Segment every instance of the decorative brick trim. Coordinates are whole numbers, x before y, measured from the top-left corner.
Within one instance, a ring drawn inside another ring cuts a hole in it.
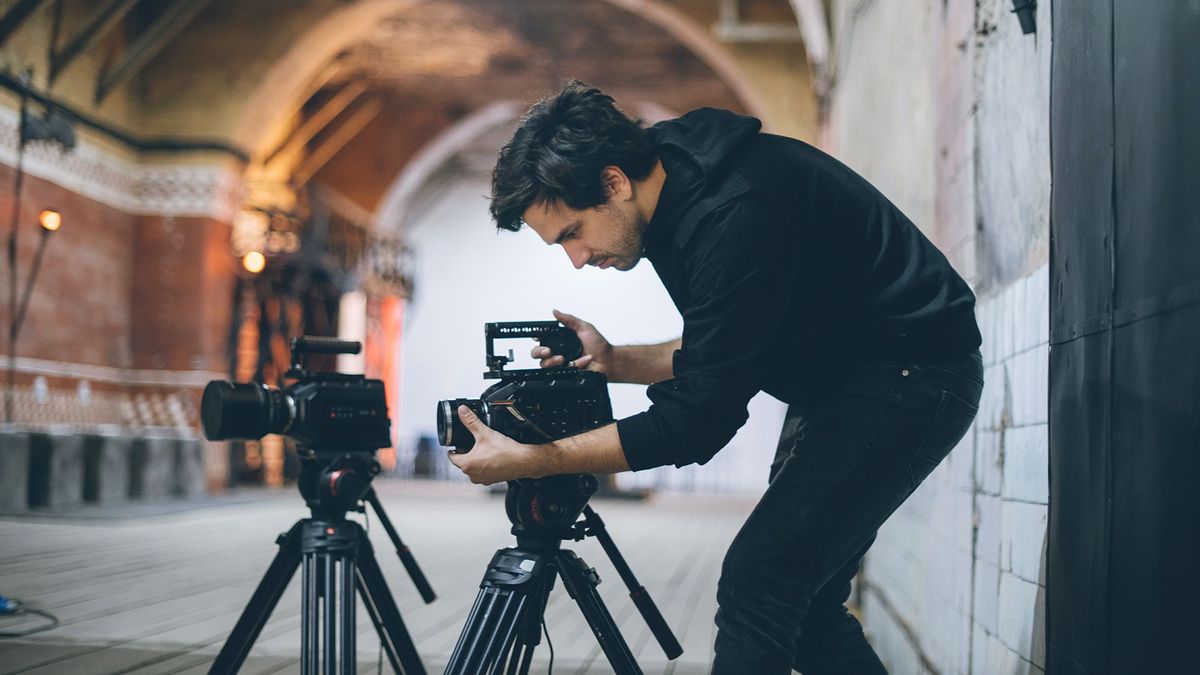
[[[81,138],[75,148],[67,154],[47,143],[31,143],[25,148],[24,167],[26,172],[90,199],[131,214],[184,217],[206,217],[230,223],[241,204],[246,187],[241,175],[223,163],[195,164],[163,164],[138,162],[136,158],[121,155]],[[0,163],[16,166],[19,128],[19,111],[0,106]]]
[[[191,371],[142,370],[45,360],[25,357],[16,357],[16,371],[23,374],[40,375],[134,386],[168,386],[184,388],[201,388],[210,380],[228,378],[227,374],[218,372],[197,370]],[[7,369],[8,358],[0,358],[0,365]]]

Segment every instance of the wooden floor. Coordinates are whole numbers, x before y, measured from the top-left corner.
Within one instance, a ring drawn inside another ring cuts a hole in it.
[[[275,537],[306,514],[298,494],[291,490],[220,497],[202,504],[92,508],[66,514],[0,517],[0,593],[57,615],[59,627],[25,638],[0,638],[0,673],[136,673],[140,675],[205,672],[276,551]],[[568,545],[601,574],[600,592],[645,672],[684,675],[707,673],[711,657],[715,586],[722,555],[753,503],[743,498],[659,496],[645,502],[597,501],[593,503],[637,576],[656,601],[684,648],[683,657],[668,662],[629,600],[626,588],[594,539]],[[430,674],[442,672],[474,599],[482,573],[495,550],[513,543],[502,500],[477,487],[439,483],[382,483],[377,486],[388,513],[440,597],[430,605],[423,604],[377,521],[368,528],[391,591]],[[553,673],[562,675],[612,672],[579,611],[559,584],[546,611],[546,622],[554,649]],[[299,648],[299,586],[293,579],[243,668],[244,673],[296,672]],[[360,604],[358,649],[360,672],[376,672],[379,665],[378,639]],[[36,624],[31,618],[0,617],[0,632]],[[547,673],[549,651],[542,642],[532,672]],[[381,672],[391,672],[385,658]]]

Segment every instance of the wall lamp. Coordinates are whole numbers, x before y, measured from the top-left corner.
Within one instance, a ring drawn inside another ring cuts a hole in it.
[[[10,235],[8,242],[8,262],[10,270],[9,323],[8,329],[9,336],[8,385],[5,398],[6,421],[13,422],[12,410],[16,363],[15,348],[26,313],[34,285],[36,281],[50,236],[61,228],[63,221],[61,213],[52,209],[45,209],[39,215],[40,237],[34,260],[18,304],[16,291],[17,237],[15,231]]]
[[[1036,32],[1036,10],[1037,4],[1036,0],[1012,0],[1013,8],[1013,13],[1017,14],[1023,34],[1032,34]]]

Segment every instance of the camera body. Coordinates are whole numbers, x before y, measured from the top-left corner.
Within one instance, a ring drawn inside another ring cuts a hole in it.
[[[258,383],[209,382],[202,397],[201,416],[205,436],[210,440],[256,440],[267,434],[283,434],[294,440],[300,447],[310,451],[324,452],[372,451],[392,445],[384,382],[359,375],[308,371],[300,364],[305,353],[357,353],[361,347],[359,343],[312,337],[297,337],[292,342],[292,366],[284,377],[293,383],[277,390]]]
[[[537,339],[570,362],[582,355],[582,345],[573,332],[555,321],[485,323],[486,366],[484,378],[499,380],[484,391],[478,399],[460,398],[438,401],[437,420],[439,442],[460,452],[470,451],[474,444],[474,438],[457,417],[458,405],[466,405],[489,427],[519,442],[529,444],[543,443],[578,434],[610,423],[613,418],[606,377],[601,373],[569,367],[546,368],[505,371],[503,367],[513,360],[512,356],[498,355],[495,351],[495,340],[528,337]]]

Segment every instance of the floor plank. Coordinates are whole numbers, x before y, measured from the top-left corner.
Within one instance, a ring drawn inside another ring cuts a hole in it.
[[[251,491],[190,503],[86,508],[76,512],[0,517],[0,592],[58,616],[58,628],[24,638],[0,639],[0,673],[76,673],[162,675],[206,672],[277,550],[275,538],[306,513],[298,496],[289,491]],[[601,547],[593,540],[564,543],[600,574],[599,593],[645,672],[684,675],[706,674],[710,660],[716,580],[723,554],[753,503],[744,498],[659,495],[645,502],[596,500],[593,504],[642,585],[648,590],[684,648],[684,656],[669,662],[630,600],[627,589]],[[495,550],[514,545],[502,500],[477,487],[458,484],[380,481],[377,487],[387,512],[439,596],[434,604],[423,603],[373,513],[364,520],[393,597],[430,673],[443,670],[477,594],[479,582]],[[558,582],[544,616],[554,650],[554,672],[584,675],[611,671],[581,612]],[[255,644],[242,673],[295,672],[299,653],[299,581],[293,579]],[[360,673],[376,672],[380,655],[378,638],[359,601],[357,642]],[[536,651],[534,672],[545,672],[551,652],[544,639]],[[23,619],[0,616],[0,629],[11,630]]]

